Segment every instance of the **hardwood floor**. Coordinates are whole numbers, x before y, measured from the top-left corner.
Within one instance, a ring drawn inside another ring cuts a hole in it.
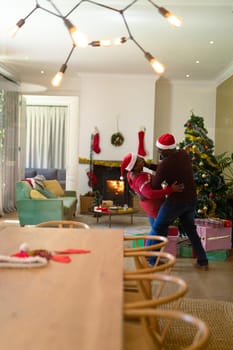
[[[228,258],[224,261],[209,261],[209,271],[201,271],[194,269],[192,265],[195,259],[177,257],[177,261],[175,266],[171,272],[181,277],[188,283],[189,290],[185,297],[195,298],[212,299],[229,301],[233,302],[233,284],[232,280],[233,276],[233,250],[230,250]],[[129,229],[133,229],[136,233],[138,229],[144,227],[149,229],[149,225],[146,217],[142,215],[135,215],[133,225],[130,225],[130,221],[129,217],[115,217],[112,223],[112,227],[119,228],[124,230]],[[76,220],[87,223],[90,227],[97,227],[103,229],[108,229],[108,218],[103,216],[98,224],[96,218],[91,215],[79,215]],[[11,213],[0,218],[0,230],[7,225],[19,225],[17,215],[17,213]]]

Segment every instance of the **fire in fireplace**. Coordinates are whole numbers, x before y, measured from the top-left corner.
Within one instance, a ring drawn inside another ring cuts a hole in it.
[[[132,206],[132,197],[129,191],[129,186],[127,180],[120,180],[120,167],[113,166],[115,167],[98,165],[94,165],[94,172],[97,179],[97,182],[94,187],[94,190],[98,190],[102,196],[103,200],[112,200],[115,205],[122,205],[127,204],[128,206]]]
[[[124,195],[124,181],[118,180],[106,180],[106,194],[111,196],[116,197],[120,195],[120,196]]]

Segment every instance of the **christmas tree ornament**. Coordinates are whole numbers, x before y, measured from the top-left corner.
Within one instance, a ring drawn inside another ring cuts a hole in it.
[[[202,174],[202,178],[206,178],[207,175],[204,173]]]
[[[200,167],[201,165],[201,167],[205,164],[201,161],[199,164]]]
[[[205,187],[207,188],[209,185],[208,183],[205,183],[204,186]]]
[[[145,129],[143,126],[140,131],[138,133],[138,138],[139,142],[138,147],[138,155],[143,157],[147,154],[146,153],[144,146]]]

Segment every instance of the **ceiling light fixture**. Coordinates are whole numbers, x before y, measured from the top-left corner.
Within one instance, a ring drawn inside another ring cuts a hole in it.
[[[24,25],[27,18],[29,17],[38,9],[46,12],[61,19],[69,32],[72,42],[72,48],[67,57],[64,64],[61,67],[59,71],[52,80],[52,85],[57,87],[60,86],[62,79],[67,68],[68,62],[75,48],[84,48],[88,46],[97,47],[108,47],[114,45],[120,45],[125,43],[129,40],[132,40],[137,47],[143,52],[144,56],[150,63],[152,67],[157,74],[163,74],[165,70],[165,66],[161,63],[141,46],[136,40],[132,34],[127,20],[125,15],[126,11],[139,1],[137,0],[130,1],[128,5],[121,9],[114,8],[99,2],[90,0],[81,0],[64,16],[55,4],[53,0],[47,0],[55,11],[55,12],[43,7],[39,4],[39,0],[35,0],[35,7],[31,10],[27,16],[17,22],[15,27],[10,31],[10,35],[14,36],[20,28]],[[129,37],[122,36],[111,41],[110,39],[100,40],[95,40],[88,43],[88,39],[86,35],[79,30],[68,18],[82,3],[88,3],[116,12],[121,16]],[[159,13],[169,21],[174,27],[181,27],[181,20],[164,8],[157,5],[151,0],[145,0],[158,9]]]

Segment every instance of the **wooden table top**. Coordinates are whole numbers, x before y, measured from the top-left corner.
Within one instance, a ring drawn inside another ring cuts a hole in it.
[[[122,315],[123,291],[123,231],[114,229],[107,229],[103,230],[95,229],[86,230],[82,229],[70,229],[23,227],[8,227],[0,231],[0,255],[9,255],[19,251],[19,246],[24,242],[28,243],[30,249],[64,250],[69,248],[91,250],[89,254],[76,254],[70,255],[72,261],[68,263],[62,263],[51,261],[45,267],[35,268],[0,268],[0,343],[2,349],[17,350],[31,349],[36,350],[106,350],[122,350],[122,331],[123,319]]]

